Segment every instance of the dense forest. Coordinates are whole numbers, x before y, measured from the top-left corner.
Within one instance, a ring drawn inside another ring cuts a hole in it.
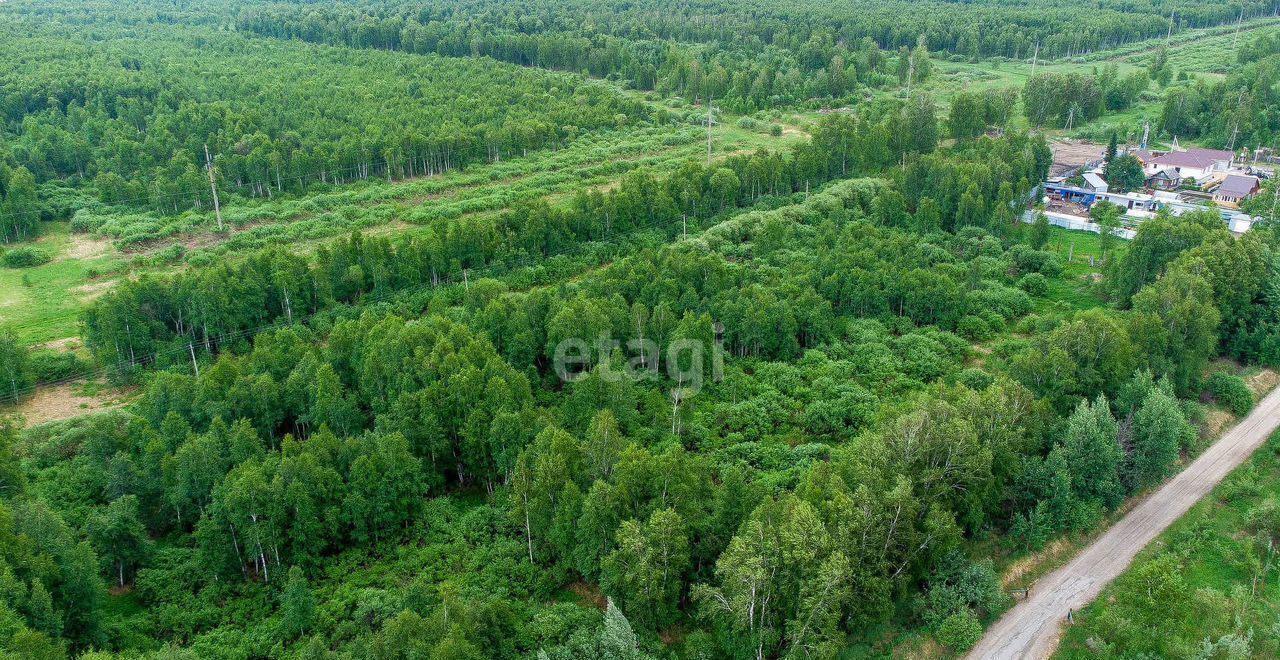
[[[359,202],[411,179],[451,182],[461,171],[509,190],[499,204],[442,212],[464,189],[416,189],[377,226],[301,242],[236,243],[238,224],[213,258],[149,258],[156,224],[121,230],[122,245],[141,254],[85,299],[76,349],[29,351],[14,331],[0,327],[0,401],[21,403],[85,365],[128,399],[112,410],[35,425],[0,416],[0,648],[18,658],[745,658],[889,656],[914,643],[961,654],[1011,602],[995,563],[1098,528],[1129,499],[1161,483],[1213,438],[1200,427],[1209,412],[1244,416],[1255,403],[1237,365],[1280,367],[1280,240],[1267,223],[1237,238],[1213,208],[1143,221],[1132,240],[1059,232],[1027,207],[1054,160],[1043,126],[1122,113],[1156,85],[1169,96],[1203,94],[1194,122],[1209,141],[1225,136],[1221,102],[1257,103],[1230,135],[1254,145],[1274,135],[1275,37],[1242,39],[1238,71],[1219,80],[1162,80],[1161,70],[1049,72],[940,99],[918,88],[944,59],[1070,55],[1275,12],[1274,3],[1178,8],[1174,21],[1155,3],[886,3],[860,8],[708,2],[446,3],[31,2],[0,5],[0,61],[23,63],[0,72],[0,214],[8,256],[43,249],[30,239],[55,224],[111,236],[108,213],[209,223],[210,185],[249,210],[288,197],[300,215],[358,216]],[[611,161],[637,157],[602,146],[635,135],[666,134],[665,147],[698,146],[694,157],[616,170],[617,178],[528,196],[516,191],[536,170],[485,168],[549,159],[585,143]],[[721,152],[708,100],[770,146]],[[799,108],[849,104],[785,129],[764,108]]]
[[[253,199],[289,195],[352,181],[429,175],[561,147],[587,133],[680,121],[680,115],[570,72],[744,113],[864,102],[869,95],[928,82],[940,57],[954,60],[1064,58],[1173,33],[1276,12],[1272,3],[1178,8],[1171,20],[1158,5],[1125,4],[1082,13],[1068,2],[1018,9],[999,2],[947,5],[945,11],[901,10],[894,2],[860,9],[856,18],[822,5],[789,7],[640,4],[536,5],[515,10],[498,2],[450,3],[426,8],[387,2],[326,5],[190,0],[170,4],[134,3],[124,13],[105,3],[18,3],[7,9],[0,60],[6,63],[0,102],[5,138],[0,145],[0,242],[32,237],[40,220],[67,218],[84,206],[146,208],[169,215],[212,206],[205,166],[214,163],[222,196]],[[1043,73],[1022,85],[1023,112],[1032,126],[1076,126],[1128,107],[1154,83],[1167,91],[1156,129],[1171,138],[1199,139],[1214,147],[1272,146],[1278,134],[1276,40],[1265,33],[1239,49],[1239,70],[1218,81],[1184,77],[1170,84],[1174,68],[1161,63],[1121,76],[1113,63],[1088,73]],[[1006,125],[1018,98],[1005,95],[996,112],[957,130],[965,134]],[[435,56],[408,59],[379,50]]]
[[[748,79],[777,72],[780,64],[806,71],[826,70],[837,55],[853,66],[849,53],[867,41],[891,53],[901,48],[914,48],[922,36],[926,47],[975,58],[980,56],[1029,57],[1039,43],[1047,57],[1071,56],[1166,34],[1172,28],[1202,27],[1234,22],[1243,12],[1253,17],[1275,12],[1274,2],[1182,6],[1172,18],[1163,3],[1101,2],[1086,12],[1070,2],[1009,3],[996,1],[963,4],[890,2],[841,7],[827,3],[705,2],[678,4],[657,0],[646,2],[593,2],[580,5],[540,2],[517,9],[501,2],[479,1],[425,7],[401,2],[343,2],[322,8],[303,3],[277,3],[240,12],[238,26],[263,34],[354,46],[451,55],[484,55],[518,63],[618,75],[644,88],[697,74],[710,75],[718,65],[733,77],[742,72]],[[761,52],[779,52],[785,59],[775,65],[739,62]],[[709,63],[684,62],[683,52],[703,52]]]
[[[685,638],[687,653],[774,655],[806,648],[834,654],[845,635],[904,606],[963,645],[963,628],[1002,602],[988,569],[959,554],[966,536],[1002,529],[1013,542],[1035,547],[1062,531],[1086,527],[1132,492],[1167,476],[1180,450],[1196,443],[1177,394],[1198,391],[1200,367],[1217,351],[1217,327],[1274,325],[1253,303],[1269,279],[1262,238],[1237,242],[1213,218],[1190,234],[1181,254],[1161,250],[1180,229],[1150,223],[1119,268],[1127,278],[1166,271],[1130,297],[1132,312],[1081,311],[1041,328],[1028,316],[1036,289],[1059,267],[1053,257],[1022,244],[1007,246],[982,226],[919,233],[920,214],[890,214],[891,182],[854,178],[795,205],[737,215],[672,246],[625,258],[571,285],[515,290],[498,278],[441,288],[391,304],[352,308],[326,323],[259,334],[240,352],[227,348],[200,369],[158,373],[133,411],[46,428],[30,438],[29,484],[14,484],[15,522],[33,524],[22,506],[43,506],[48,524],[89,529],[89,546],[47,541],[53,573],[34,575],[17,556],[9,563],[24,591],[51,583],[59,630],[27,618],[28,644],[56,629],[75,647],[130,648],[138,620],[113,630],[93,599],[76,595],[75,561],[100,562],[111,583],[135,585],[152,609],[145,630],[158,641],[190,643],[199,655],[269,654],[273,645],[386,657],[417,653],[507,655],[544,651],[554,658],[606,653],[625,624],[632,645],[677,622],[704,631]],[[563,337],[598,335],[693,341],[709,357],[720,340],[728,357],[722,378],[686,400],[667,363],[639,382],[608,377],[626,357],[606,350],[589,356],[589,370],[563,387],[551,372],[551,355]],[[305,583],[403,544],[423,548],[398,560],[418,576],[407,590],[349,591],[339,583],[317,604]],[[575,579],[597,584],[620,610],[596,624],[571,611],[531,607]],[[1000,344],[991,369],[967,369],[971,341],[1010,323],[1030,324],[1033,339]],[[353,238],[334,252],[370,264],[384,247]],[[234,615],[219,606],[229,597],[250,609]],[[18,613],[33,607],[26,596],[9,604]],[[1242,310],[1214,286],[1238,294]],[[279,611],[269,597],[284,583]],[[726,327],[718,341],[712,319]]]
[[[212,204],[205,168],[206,147],[213,152],[224,193],[255,197],[304,191],[310,185],[336,184],[373,177],[397,177],[432,174],[560,146],[585,131],[614,128],[632,121],[651,121],[651,109],[611,88],[570,77],[470,60],[442,62],[428,57],[407,62],[376,52],[301,47],[171,28],[158,43],[152,31],[115,27],[105,48],[94,36],[76,28],[6,22],[0,58],[17,62],[33,51],[42,55],[28,64],[7,70],[0,98],[0,117],[18,133],[0,152],[17,187],[48,181],[90,180],[103,203],[146,205],[164,213]],[[67,211],[13,200],[13,214],[29,210],[52,217]]]

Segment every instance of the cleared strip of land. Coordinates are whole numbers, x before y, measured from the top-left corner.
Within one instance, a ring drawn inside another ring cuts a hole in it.
[[[975,659],[1047,658],[1057,648],[1061,626],[1071,610],[1079,610],[1095,599],[1101,589],[1125,570],[1139,551],[1203,497],[1230,472],[1244,462],[1280,425],[1280,387],[1262,400],[1250,414],[1195,460],[1192,464],[1137,506],[1068,564],[1038,581],[1027,598],[1010,610],[990,628],[967,657]]]

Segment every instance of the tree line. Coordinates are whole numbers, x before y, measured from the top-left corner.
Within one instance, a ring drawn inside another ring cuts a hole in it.
[[[105,205],[126,204],[170,213],[212,206],[205,147],[210,150],[222,194],[262,198],[365,179],[425,176],[556,148],[586,132],[655,121],[650,108],[606,85],[479,60],[399,59],[383,53],[314,47],[298,43],[272,42],[194,27],[161,31],[111,22],[100,27],[112,36],[103,44],[66,15],[38,24],[27,18],[8,22],[0,59],[8,62],[0,102],[0,118],[8,135],[0,152],[0,228],[4,241],[29,236],[36,220],[75,209],[55,207],[35,194],[34,185],[55,180],[91,188]]]
[[[183,361],[185,353],[215,352],[224,337],[235,339],[262,326],[279,321],[291,322],[337,304],[460,278],[463,271],[512,264],[559,254],[580,244],[654,227],[670,236],[728,209],[750,204],[767,195],[784,196],[812,189],[833,178],[878,171],[908,155],[933,149],[938,137],[933,107],[923,96],[911,106],[892,112],[879,121],[845,115],[832,116],[816,129],[813,140],[783,153],[763,152],[732,156],[710,168],[692,160],[661,180],[645,171],[629,174],[615,191],[577,194],[566,208],[539,203],[524,204],[493,217],[445,218],[406,240],[355,237],[318,250],[314,261],[277,247],[252,254],[243,260],[174,277],[145,276],[104,295],[86,314],[86,343],[104,365],[121,368],[152,361],[159,353]],[[1023,190],[1034,177],[1027,166],[1013,183]],[[992,178],[974,195],[997,195]]]
[[[927,48],[973,58],[992,56],[1026,58],[1036,50],[1048,57],[1068,57],[1167,34],[1169,30],[1235,23],[1239,15],[1263,16],[1276,9],[1272,2],[1252,2],[1243,7],[1183,7],[1172,17],[1160,3],[1104,3],[1086,13],[1069,4],[1047,2],[1015,7],[1002,2],[974,3],[963,7],[885,2],[852,10],[818,3],[711,3],[688,7],[658,0],[621,6],[587,2],[566,6],[554,3],[535,3],[518,11],[500,3],[477,0],[426,8],[404,3],[354,1],[321,8],[288,3],[242,7],[237,15],[238,28],[264,34],[351,46],[459,56],[485,55],[520,64],[591,72],[599,76],[617,76],[648,90],[678,70],[679,62],[702,50],[699,69],[708,72],[718,64],[735,78],[739,70],[750,81],[765,72],[793,68],[802,75],[824,71],[838,58],[852,64],[851,54],[868,41],[889,52],[914,48],[922,37]]]
[[[1160,117],[1160,128],[1166,134],[1183,139],[1197,139],[1214,147],[1238,150],[1273,146],[1280,133],[1280,120],[1276,119],[1280,99],[1276,92],[1276,83],[1280,76],[1280,43],[1273,35],[1261,34],[1242,45],[1237,54],[1238,65],[1224,78],[1214,81],[1198,79],[1171,86],[1166,94]]]

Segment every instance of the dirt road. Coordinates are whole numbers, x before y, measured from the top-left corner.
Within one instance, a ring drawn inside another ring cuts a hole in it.
[[[1077,611],[1093,600],[1104,586],[1124,571],[1139,551],[1188,510],[1264,442],[1280,424],[1280,388],[1276,388],[1258,404],[1252,413],[1229,431],[1185,469],[1131,511],[1068,564],[1041,579],[1035,584],[1029,597],[1010,610],[990,628],[968,656],[972,659],[1002,659],[1047,658],[1058,646],[1060,624],[1064,623],[1070,609]]]

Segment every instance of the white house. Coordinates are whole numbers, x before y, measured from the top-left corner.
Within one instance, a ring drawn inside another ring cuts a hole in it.
[[[1191,179],[1199,181],[1216,173],[1226,172],[1230,166],[1233,154],[1229,151],[1196,148],[1183,151],[1174,151],[1159,155],[1139,149],[1133,153],[1143,163],[1145,174],[1149,177],[1171,168],[1173,174],[1182,179]]]

